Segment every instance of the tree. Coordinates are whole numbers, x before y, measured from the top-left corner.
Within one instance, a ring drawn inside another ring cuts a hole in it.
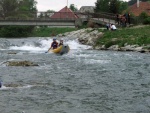
[[[19,5],[17,0],[0,0],[0,7],[1,5],[0,15],[1,17],[6,18],[6,17],[15,15],[18,7]]]
[[[109,12],[109,6],[110,0],[97,0],[96,4],[95,2],[96,7],[95,8],[95,12]]]
[[[48,13],[53,13],[57,11],[51,10],[47,10]]]
[[[0,12],[0,16],[4,18],[11,17],[18,17],[20,15],[25,15],[29,17],[33,17],[33,14],[30,13],[33,12],[37,11],[36,7],[36,3],[38,3],[34,0],[0,0],[0,4],[1,8]]]
[[[78,11],[77,7],[73,4],[71,4],[69,8],[74,12]]]
[[[36,10],[37,12],[36,5],[36,1],[34,0],[0,0],[0,17],[4,18],[5,19],[11,19],[9,18],[18,19],[33,18],[37,15]],[[3,37],[22,37],[30,35],[31,31],[32,32],[34,28],[34,26],[0,26],[0,36]]]
[[[130,6],[136,3],[138,1],[136,0],[130,0],[128,3],[129,7]],[[150,1],[150,0],[140,0],[141,2],[145,2]]]
[[[120,13],[124,10],[127,9],[128,5],[127,2],[126,2],[119,0],[97,0],[97,2],[95,4],[95,12],[103,12],[112,13],[117,14],[115,13]]]
[[[128,2],[125,2],[121,1],[120,4],[119,13],[121,13],[125,10],[128,9]]]
[[[34,0],[23,0],[19,2],[19,10],[22,11],[37,11],[36,4],[38,3]]]
[[[120,5],[120,1],[118,0],[110,0],[109,8],[110,12],[110,13],[114,13],[115,14],[119,13]]]

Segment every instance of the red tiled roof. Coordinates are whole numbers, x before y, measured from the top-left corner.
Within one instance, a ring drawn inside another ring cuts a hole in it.
[[[66,6],[59,11],[54,13],[50,18],[62,18],[60,19],[65,18],[78,18],[72,11],[71,9],[67,8],[67,6]]]
[[[142,12],[146,12],[150,17],[150,3],[148,2],[140,2],[139,5],[139,7],[137,7],[137,3],[133,4],[135,5],[130,6],[129,11],[133,13],[135,16],[139,16]]]

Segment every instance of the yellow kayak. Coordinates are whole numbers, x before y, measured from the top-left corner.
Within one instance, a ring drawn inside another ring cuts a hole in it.
[[[61,49],[62,51],[62,46],[61,46],[56,49],[52,50],[53,53],[60,53]]]
[[[69,52],[70,49],[68,45],[63,45],[59,47],[56,49],[50,51],[57,54],[61,54],[61,55]]]

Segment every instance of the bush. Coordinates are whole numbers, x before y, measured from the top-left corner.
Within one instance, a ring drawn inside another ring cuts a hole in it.
[[[34,28],[34,26],[1,26],[0,29],[0,37],[7,37],[11,38],[12,37],[28,37],[32,32]]]
[[[144,18],[143,24],[150,24],[150,17],[149,17],[145,19]]]
[[[148,14],[146,12],[142,12],[139,16],[141,19],[145,19],[148,18]]]
[[[106,42],[105,47],[108,48],[112,46],[113,45],[120,45],[118,44],[122,41],[118,40],[115,40],[117,41],[110,41]]]
[[[89,27],[94,28],[95,24],[93,22],[89,21],[87,25]]]

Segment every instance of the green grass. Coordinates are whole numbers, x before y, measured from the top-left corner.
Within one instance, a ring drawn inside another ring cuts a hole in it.
[[[136,44],[140,46],[144,44],[145,45],[146,45],[150,44],[150,26],[145,26],[147,27],[135,28],[128,28],[122,29],[115,31],[102,31],[104,32],[104,36],[101,38],[99,38],[96,44],[96,46],[99,45],[105,45],[107,48],[113,45],[119,45],[120,47],[124,46],[125,42],[126,43],[130,45],[136,45]]]
[[[74,28],[66,28],[68,27],[64,28],[51,28],[45,27],[41,27],[39,28],[35,28],[32,34],[31,33],[31,37],[46,37],[55,36],[59,34],[65,34],[63,33],[74,31],[78,29]]]

